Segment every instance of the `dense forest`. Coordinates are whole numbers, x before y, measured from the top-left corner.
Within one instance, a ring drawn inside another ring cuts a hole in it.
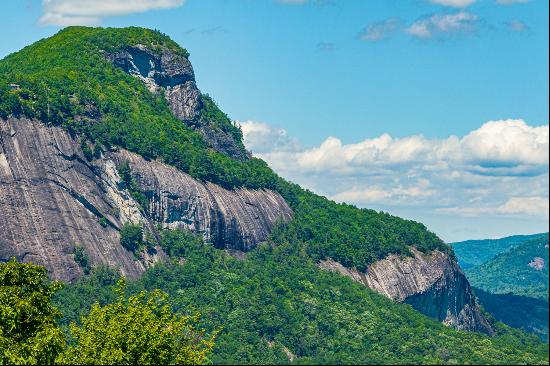
[[[512,294],[522,296],[526,296],[543,299],[548,301],[549,282],[548,247],[549,240],[547,233],[544,236],[526,241],[518,246],[498,255],[489,261],[481,265],[465,270],[470,282],[474,286],[495,294]]]
[[[524,235],[517,235],[496,239],[469,240],[460,242],[450,243],[455,253],[461,268],[466,270],[472,267],[478,266],[487,262],[496,256],[513,248],[521,244],[526,241],[533,239],[538,239],[548,237],[548,233],[540,233],[542,234]]]
[[[549,305],[547,300],[540,299],[527,296],[521,296],[510,294],[495,294],[478,289],[475,289],[475,293],[484,309],[498,320],[512,327],[522,329],[528,332],[536,334],[544,341],[548,344],[549,338],[548,332],[549,316]]]
[[[137,360],[146,363],[161,360],[166,363],[195,362],[262,364],[268,363],[329,364],[504,364],[535,364],[548,362],[546,345],[531,336],[498,323],[493,324],[497,336],[456,331],[420,314],[405,304],[397,304],[367,288],[344,277],[319,269],[300,244],[264,245],[248,253],[246,258],[236,259],[187,232],[173,231],[164,233],[161,243],[173,259],[148,270],[141,278],[125,285],[116,271],[103,267],[95,268],[77,283],[59,290],[60,285],[46,281],[44,270],[33,265],[20,265],[13,261],[0,265],[1,313],[10,315],[2,318],[0,339],[8,358],[15,353],[29,361],[68,363],[75,361],[131,364]],[[23,324],[37,310],[48,316],[25,331],[26,337],[18,336],[9,324]],[[164,354],[148,344],[153,336],[159,344],[172,342],[177,330],[197,336],[177,338],[183,346],[165,349]],[[157,333],[167,323],[174,332]],[[29,311],[16,312],[24,302]]]
[[[475,292],[482,306],[497,319],[513,327],[525,330],[538,335],[547,343],[548,341],[548,233],[530,235],[518,235],[499,239],[481,240],[472,240],[451,244],[459,261],[472,285],[476,287]]]

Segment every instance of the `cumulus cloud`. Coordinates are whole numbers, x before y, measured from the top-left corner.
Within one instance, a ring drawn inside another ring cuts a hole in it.
[[[284,129],[272,127],[268,124],[251,121],[241,123],[245,144],[255,155],[264,159],[281,175],[333,199],[365,206],[374,205],[421,207],[430,207],[432,211],[437,211],[465,216],[498,215],[528,215],[540,217],[547,216],[548,200],[549,126],[529,126],[524,120],[505,120],[489,121],[462,137],[452,136],[442,139],[431,139],[418,135],[395,138],[388,134],[366,139],[357,143],[346,144],[336,137],[329,137],[318,146],[304,147],[297,140],[290,137]]]
[[[430,0],[430,2],[435,4],[453,7],[460,8],[466,7],[476,2],[476,0]]]
[[[363,41],[369,42],[378,41],[387,38],[392,35],[401,28],[401,21],[396,18],[391,18],[386,20],[368,25],[358,34],[358,38]]]
[[[453,14],[441,14],[432,15],[428,17],[420,19],[411,24],[406,30],[408,34],[414,37],[424,39],[447,36],[459,33],[468,33],[475,30],[479,17],[476,15],[463,11]]]
[[[40,24],[47,25],[67,26],[72,25],[95,25],[100,23],[103,18],[113,16],[119,16],[134,13],[139,13],[157,9],[167,9],[182,6],[185,0],[43,0],[42,4],[44,13],[39,21]]]

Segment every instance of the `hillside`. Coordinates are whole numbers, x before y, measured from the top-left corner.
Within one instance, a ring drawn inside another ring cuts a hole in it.
[[[518,235],[497,239],[473,240],[462,241],[448,244],[453,248],[459,263],[462,268],[466,270],[472,267],[480,265],[492,259],[499,254],[504,252],[528,240],[540,238],[549,235],[541,232],[541,234],[525,235]]]
[[[168,233],[162,243],[176,260],[151,268],[138,280],[130,285],[130,292],[159,288],[169,293],[174,308],[185,313],[200,311],[203,315],[203,326],[210,330],[221,329],[211,359],[216,364],[489,364],[531,364],[547,362],[547,346],[537,341],[535,337],[499,324],[493,324],[498,334],[492,337],[478,333],[456,331],[419,314],[408,305],[395,303],[363,286],[337,274],[321,270],[306,254],[305,245],[296,242],[274,245],[263,245],[248,253],[245,258],[236,259],[201,242],[200,238],[192,238],[182,233]],[[64,324],[77,320],[96,301],[107,304],[116,297],[111,287],[116,281],[116,274],[100,268],[89,277],[61,291],[55,302],[65,315]]]
[[[474,289],[475,293],[484,309],[490,313],[497,320],[512,327],[524,330],[537,335],[548,344],[549,338],[548,330],[549,318],[549,304],[547,300],[525,296],[521,296],[510,294],[494,294],[478,289]]]
[[[212,360],[217,363],[487,363],[548,363],[547,347],[534,337],[486,319],[462,270],[458,266],[451,248],[422,224],[380,212],[331,201],[278,177],[269,167],[244,149],[241,130],[197,86],[188,52],[160,32],[135,27],[119,29],[107,28],[69,27],[0,60],[0,263],[12,258],[45,266],[51,278],[69,283],[55,299],[64,316],[59,322],[78,321],[94,302],[113,302],[113,282],[120,274],[130,279],[129,291],[162,289],[170,295],[170,308],[182,314],[203,313],[203,325],[211,335],[219,332]],[[319,267],[326,262],[365,281],[353,281]]]
[[[497,294],[505,294],[510,293],[516,295],[533,297],[548,300],[548,283],[549,279],[548,260],[548,234],[543,235],[545,236],[526,241],[518,246],[498,255],[491,260],[479,266],[467,270],[466,273],[473,286],[477,287],[489,292]]]

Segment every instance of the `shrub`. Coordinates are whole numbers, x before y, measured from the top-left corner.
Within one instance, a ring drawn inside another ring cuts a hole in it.
[[[143,230],[141,226],[136,224],[126,223],[122,228],[120,232],[120,243],[123,247],[132,252],[135,253],[140,249],[143,244]]]

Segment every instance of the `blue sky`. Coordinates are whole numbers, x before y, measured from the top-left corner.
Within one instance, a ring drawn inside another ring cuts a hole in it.
[[[399,1],[355,0],[163,0],[103,1],[73,0],[26,1],[6,0],[2,3],[0,58],[73,23],[118,27],[132,25],[160,29],[190,51],[199,88],[212,96],[230,117],[243,123],[249,147],[283,175],[331,198],[380,209],[421,221],[447,240],[491,237],[548,230],[548,1],[538,0],[406,0]]]

